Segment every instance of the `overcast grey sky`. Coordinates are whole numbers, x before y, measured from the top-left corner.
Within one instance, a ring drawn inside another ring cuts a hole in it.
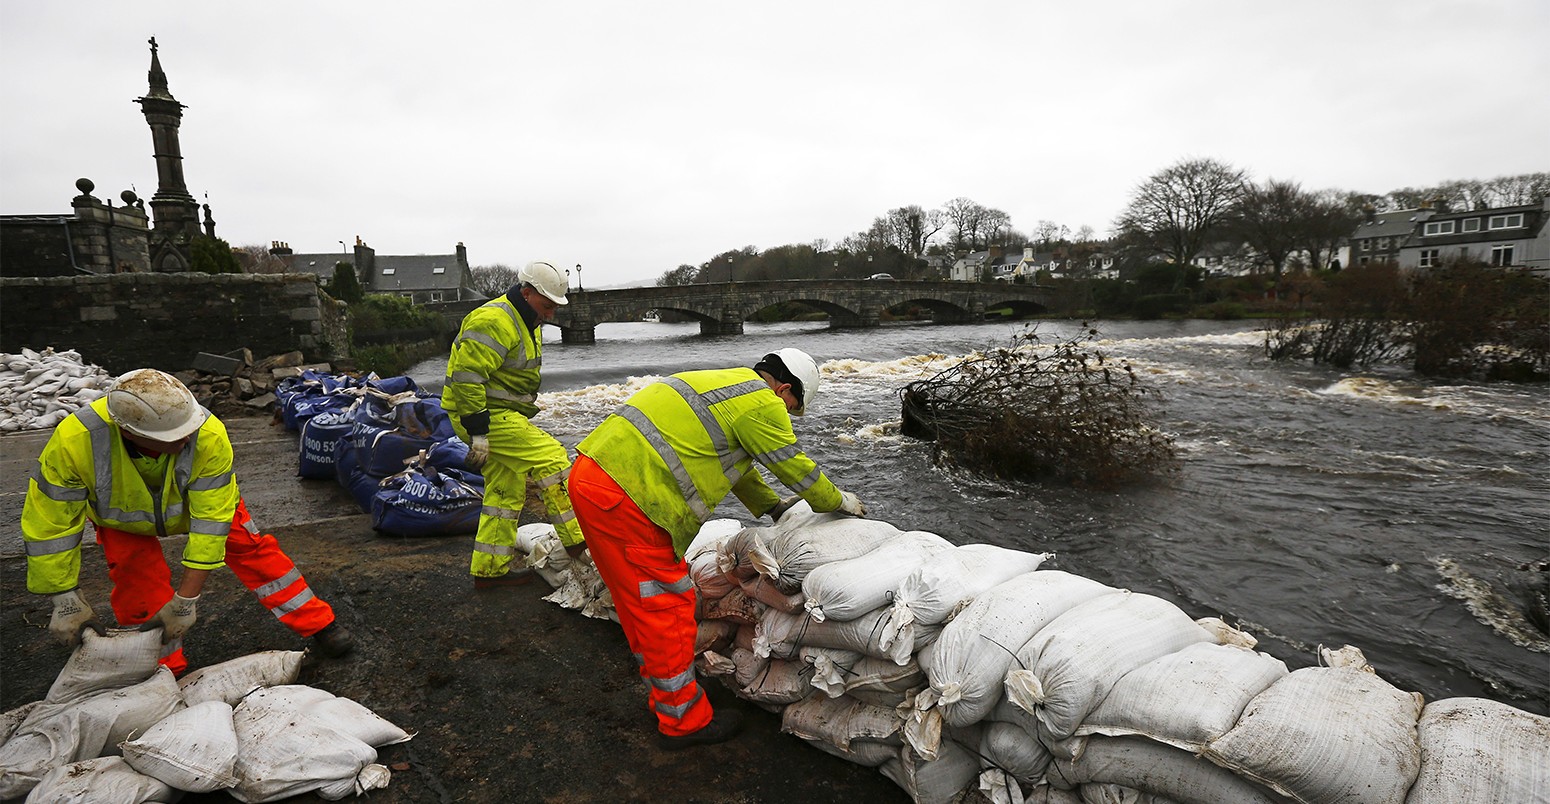
[[[896,206],[935,208],[960,195],[1006,212],[1023,232],[1043,219],[1104,234],[1137,183],[1184,157],[1212,157],[1265,177],[1378,193],[1400,187],[1550,170],[1550,3],[1543,0],[1314,0],[1277,4],[1239,0],[1034,0],[697,2],[232,2],[6,1],[0,16],[0,214],[68,213],[75,178],[89,176],[106,199],[131,186],[148,199],[157,184],[149,132],[134,100],[147,92],[148,36],[156,36],[171,92],[186,107],[180,135],[189,190],[213,207],[219,235],[235,246],[283,240],[300,252],[333,252],[359,235],[380,254],[449,253],[463,241],[474,265],[547,259],[568,267],[581,263],[587,286],[648,283],[664,271],[732,248],[840,240]]]

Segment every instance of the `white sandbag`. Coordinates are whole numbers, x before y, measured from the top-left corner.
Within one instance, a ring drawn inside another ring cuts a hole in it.
[[[74,650],[43,700],[49,703],[69,702],[101,690],[123,688],[146,680],[156,672],[162,648],[160,628],[147,631],[133,629],[108,629],[104,637],[88,629],[82,633],[82,641]]]
[[[684,560],[691,563],[706,554],[714,555],[719,543],[732,537],[745,527],[740,521],[728,518],[717,518],[704,522],[684,554]]]
[[[233,712],[233,721],[238,740],[238,754],[234,769],[238,782],[229,792],[240,801],[256,804],[314,791],[324,799],[333,800],[386,786],[390,774],[385,767],[375,764],[376,750],[362,741],[309,717],[300,717],[280,706],[250,706],[245,699]]]
[[[1004,695],[1004,681],[1015,660],[1017,650],[1045,625],[1080,603],[1117,590],[1086,578],[1057,570],[1042,570],[1020,574],[984,592],[943,628],[940,638],[920,653],[932,685],[920,703],[923,709],[937,708],[948,725],[961,726],[983,720]]]
[[[798,661],[771,658],[764,666],[737,694],[742,698],[760,703],[787,705],[799,701],[812,693],[811,672],[809,667]]]
[[[617,616],[613,609],[611,596],[592,562],[573,561],[568,571],[559,575],[559,583],[550,594],[541,599],[555,603],[564,608],[580,611],[583,615],[599,619],[611,619],[617,622]]]
[[[547,521],[519,526],[515,539],[516,549],[522,554],[512,568],[525,567],[530,568],[552,588],[557,588],[565,583],[568,570],[577,562],[566,550],[553,525]]]
[[[191,707],[207,701],[220,700],[233,707],[253,689],[290,684],[296,680],[304,652],[275,650],[258,652],[199,669],[186,674],[178,682],[186,703]]]
[[[721,571],[716,553],[713,546],[691,560],[687,560],[690,576],[695,585],[698,597],[702,601],[719,599],[737,587],[735,580]]]
[[[177,711],[183,704],[170,670],[161,667],[149,680],[121,689],[100,691],[95,694],[63,703],[43,703],[35,707],[13,735],[0,749],[0,800],[22,796],[35,787],[48,772],[60,766],[117,752],[117,744],[135,730],[146,728]]]
[[[981,771],[978,780],[978,790],[981,797],[993,804],[1025,804],[1026,800],[1020,783],[1007,772],[994,766]]]
[[[1375,674],[1347,668],[1310,667],[1297,670],[1276,682],[1250,702],[1234,728],[1207,748],[1204,757],[1302,802],[1359,801],[1369,804],[1399,804],[1418,775],[1420,759],[1417,725],[1423,702],[1419,694],[1398,690]]]
[[[925,760],[917,755],[907,746],[901,748],[899,758],[880,766],[881,772],[905,790],[916,804],[949,804],[966,790],[977,790],[980,761],[973,753],[950,739],[942,742],[942,752],[935,760]]]
[[[1138,737],[1090,737],[1076,759],[1055,759],[1046,775],[1052,785],[1068,788],[1092,784],[1114,784],[1194,804],[1276,804],[1280,798],[1253,783],[1188,752]],[[1342,799],[1320,799],[1326,801],[1367,802],[1361,795]]]
[[[752,650],[736,646],[731,653],[731,659],[735,667],[733,677],[736,683],[736,688],[740,689],[753,683],[756,677],[763,672],[765,666],[771,660],[757,656]]]
[[[697,619],[703,620],[714,619],[730,620],[736,623],[752,625],[757,623],[769,606],[751,598],[737,585],[719,597],[713,599],[697,595]]]
[[[750,558],[759,574],[773,582],[783,592],[791,595],[801,591],[804,579],[814,568],[833,562],[851,559],[866,554],[894,538],[900,533],[899,529],[887,522],[857,518],[836,512],[817,515],[804,521],[800,528],[783,516],[780,524],[770,530],[761,547],[751,550]]]
[[[783,592],[775,582],[761,575],[756,575],[739,581],[739,587],[746,596],[772,608],[791,614],[795,614],[804,611],[804,595],[799,587],[794,593]]]
[[[1078,790],[1066,790],[1047,784],[1038,784],[1029,790],[1022,804],[1084,804]]]
[[[213,700],[197,704],[162,720],[134,739],[124,742],[122,748],[126,762],[135,770],[178,789],[193,792],[208,792],[233,786],[237,780],[232,770],[239,751],[233,723],[232,707],[224,701]]]
[[[993,587],[1021,574],[1034,571],[1053,554],[1031,553],[985,544],[968,544],[935,555],[932,561],[910,574],[899,586],[894,604],[894,630],[901,630],[911,623],[938,624],[949,620],[976,597]]]
[[[1464,697],[1434,701],[1424,706],[1418,726],[1422,760],[1418,776],[1405,799],[1406,804],[1489,804],[1497,802],[1550,802],[1550,719],[1490,700]]]
[[[1076,731],[1075,735],[1098,734],[1113,736],[1140,735],[1196,753],[1234,727],[1248,702],[1289,672],[1283,662],[1269,655],[1239,648],[1205,642],[1193,644],[1141,666],[1122,677]]]
[[[1052,759],[1048,750],[1021,727],[1010,723],[991,721],[984,721],[979,752],[988,765],[1003,769],[1016,779],[1026,784],[1034,784],[1041,780]]]
[[[329,727],[351,736],[373,747],[379,747],[408,741],[412,735],[352,699],[336,696],[324,690],[306,685],[283,685],[257,691],[245,698],[242,704],[251,711],[266,710],[292,715],[314,718]]]
[[[0,714],[0,746],[4,745],[35,708],[43,702],[33,701]]]
[[[115,804],[170,804],[179,800],[184,793],[160,781],[135,771],[119,756],[110,756],[68,764],[51,770],[28,795],[25,804],[101,804],[106,801]]]
[[[832,699],[820,692],[788,705],[783,712],[781,731],[812,741],[822,741],[848,750],[853,741],[885,742],[897,746],[902,744],[898,733],[903,721],[894,711],[868,705],[851,698]]]
[[[1252,650],[1257,646],[1258,640],[1250,634],[1234,627],[1217,617],[1196,618],[1196,623],[1213,634],[1215,641],[1219,644]]]
[[[724,651],[730,648],[739,627],[738,623],[728,620],[702,620],[697,625],[694,651],[696,655],[707,651]]]
[[[891,760],[897,761],[899,750],[897,745],[865,740],[856,740],[850,743],[849,748],[841,748],[825,741],[804,739],[807,744],[824,752],[852,763],[867,767],[878,767]]]
[[[923,531],[911,531],[898,534],[860,557],[826,563],[812,569],[802,582],[806,611],[816,621],[821,622],[828,618],[842,621],[851,620],[891,602],[899,584],[933,555],[952,548],[952,543],[938,535]]]
[[[902,635],[889,631],[890,611],[882,608],[849,622],[830,621],[816,623],[804,614],[791,614],[773,608],[765,612],[756,628],[753,650],[762,657],[793,658],[801,646],[827,647],[853,651],[891,660],[902,666],[909,663],[916,648],[931,644],[940,632],[940,626],[911,627],[908,634]]]
[[[858,652],[823,648],[803,647],[799,653],[800,660],[813,668],[813,686],[823,691],[830,697],[874,693],[901,693],[919,686],[925,677],[918,664],[912,660],[901,666],[891,660],[868,656]]]
[[[1038,719],[1040,740],[1063,740],[1069,737],[1123,675],[1144,664],[1194,643],[1214,641],[1212,636],[1170,602],[1151,595],[1123,591],[1094,598],[1070,609],[1040,630],[1017,652],[1017,668],[1009,671],[1005,683],[1010,703]]]
[[[1083,804],[1178,804],[1173,799],[1115,784],[1098,784],[1094,783],[1080,786],[1080,799]]]
[[[773,529],[762,527],[752,527],[743,529],[729,537],[720,540],[715,544],[718,566],[725,575],[740,581],[757,575],[758,571],[754,564],[753,553],[764,550],[764,542],[771,533]]]

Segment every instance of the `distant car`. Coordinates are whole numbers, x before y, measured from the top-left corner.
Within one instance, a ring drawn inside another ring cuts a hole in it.
[[[894,277],[888,273],[877,273],[870,276],[868,280],[890,281],[894,280]]]

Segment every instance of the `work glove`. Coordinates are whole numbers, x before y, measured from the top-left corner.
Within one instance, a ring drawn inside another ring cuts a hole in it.
[[[772,521],[778,523],[783,515],[803,499],[798,495],[792,495],[782,500],[774,507],[765,513],[771,517]]]
[[[196,621],[196,606],[199,596],[185,597],[175,593],[172,599],[150,620],[140,626],[141,632],[159,627],[163,628],[162,643],[166,644],[183,637]]]
[[[469,441],[469,449],[464,462],[469,469],[480,470],[487,461],[490,449],[488,437],[484,435],[471,435]]]
[[[587,549],[587,544],[584,542],[575,543],[577,544],[565,546],[565,550],[572,559],[580,558]]]
[[[865,517],[866,513],[865,506],[855,494],[847,491],[841,491],[842,499],[837,511],[857,517]]]
[[[53,610],[49,626],[50,633],[61,643],[73,647],[80,642],[81,632],[89,626],[101,636],[105,633],[102,625],[96,618],[94,610],[77,589],[52,596]]]

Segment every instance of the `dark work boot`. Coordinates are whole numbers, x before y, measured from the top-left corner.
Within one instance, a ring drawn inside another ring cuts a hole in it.
[[[338,658],[346,655],[351,652],[354,646],[353,635],[336,620],[312,636],[314,646],[319,653],[328,658]]]
[[[695,732],[678,736],[659,734],[660,746],[666,750],[675,751],[699,745],[708,745],[728,741],[738,734],[742,726],[743,718],[741,711],[731,710],[717,710],[708,724]]]

